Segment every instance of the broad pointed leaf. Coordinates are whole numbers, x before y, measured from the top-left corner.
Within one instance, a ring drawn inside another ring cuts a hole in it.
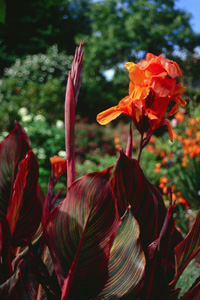
[[[125,214],[122,218],[122,222],[116,233],[111,250],[108,268],[109,274],[108,282],[106,284],[103,290],[95,299],[106,299],[125,299],[137,299],[140,292],[143,280],[146,260],[140,243],[139,236],[140,233],[138,224],[131,211],[129,207]]]
[[[32,238],[36,231],[40,223],[42,210],[38,192],[38,181],[39,169],[36,157],[30,149],[29,145],[27,142],[27,138],[22,127],[17,123],[15,128],[5,139],[0,145],[0,221],[2,222],[7,218],[10,228],[12,236],[12,244],[16,246],[20,245],[21,241],[26,238]]]
[[[18,297],[15,299],[24,300],[47,300],[51,299],[55,300],[60,299],[60,294],[58,282],[56,286],[57,279],[53,277],[53,272],[54,268],[49,251],[46,245],[44,245],[43,241],[40,236],[34,243],[32,247],[34,252],[30,251],[28,247],[22,252],[18,256],[15,261],[15,265],[19,263],[19,276],[18,283],[16,287],[16,293]],[[38,281],[42,281],[42,284],[45,284],[46,288],[51,290],[51,286],[48,284],[52,285],[52,289],[58,286],[58,295],[51,297],[51,293],[48,294],[49,298],[48,298],[46,293]]]
[[[121,221],[116,208],[116,200],[111,189],[109,180],[111,172],[111,167],[102,172],[89,174],[75,181],[68,190],[66,199],[53,211],[48,220],[44,232],[45,240],[50,250],[60,285],[63,286],[65,280],[64,290],[66,295],[62,295],[63,299],[89,299],[98,295],[106,283],[108,275],[108,263],[110,255],[110,250],[113,238]]]
[[[196,255],[200,250],[200,210],[199,210],[195,221],[191,230],[186,237],[180,244],[176,246],[175,250],[176,266],[176,272],[174,280],[170,283],[173,287],[176,283],[178,279],[188,264]]]
[[[17,284],[19,276],[19,268],[17,267],[12,276],[7,280],[1,284],[0,285],[0,299],[13,299],[17,299],[17,297],[15,293],[15,288]],[[12,298],[11,297],[12,295]]]
[[[171,237],[174,230],[175,222],[173,219],[173,212],[175,205],[170,205],[167,212],[162,228],[160,232],[159,238],[149,245],[148,250],[148,256],[147,263],[145,271],[145,278],[142,297],[142,300],[151,299],[159,299],[168,300],[169,296],[168,273],[170,265],[170,247]]]
[[[138,222],[140,227],[140,237],[142,245],[146,247],[158,237],[157,229],[158,207],[157,199],[154,196],[151,189],[151,186],[144,175],[137,161],[128,157],[122,152],[121,152],[115,168],[115,171],[112,180],[112,184],[114,193],[117,199],[118,209],[121,217],[124,214],[128,206],[131,205],[131,209],[134,216]]]
[[[178,296],[177,298],[179,292],[180,292],[181,289],[179,288],[175,289],[171,289],[170,291],[169,300],[178,300]]]
[[[6,137],[4,141],[0,143],[0,221],[2,222],[6,217],[8,209],[11,196],[13,192],[13,188],[16,177],[18,170],[18,166],[19,162],[25,158],[26,154],[30,149],[29,145],[28,145],[20,131],[17,125],[14,130]]]

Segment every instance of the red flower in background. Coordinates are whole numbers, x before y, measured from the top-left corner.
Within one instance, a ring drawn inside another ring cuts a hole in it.
[[[131,117],[137,128],[142,134],[148,130],[152,132],[166,123],[171,141],[173,137],[172,133],[171,126],[166,118],[176,113],[180,105],[183,106],[187,103],[181,97],[185,90],[185,88],[180,84],[176,84],[176,77],[182,75],[179,67],[177,63],[169,59],[165,59],[162,55],[158,56],[148,53],[145,60],[141,61],[137,64],[129,62],[125,65],[129,72],[130,83],[129,88],[129,95],[120,101],[118,105],[110,108],[97,115],[97,120],[100,124],[104,125],[115,119],[122,113],[123,113]],[[168,109],[171,101],[175,102],[170,110]]]

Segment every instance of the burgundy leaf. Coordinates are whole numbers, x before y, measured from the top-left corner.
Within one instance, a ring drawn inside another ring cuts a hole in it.
[[[19,122],[15,120],[15,124],[20,132],[23,136],[25,140],[30,147],[31,143],[31,142],[29,137],[27,133],[23,127],[18,123]]]
[[[30,149],[25,137],[25,133],[23,133],[23,128],[16,122],[16,127],[5,139],[0,145],[0,156],[1,160],[0,167],[0,221],[3,222],[7,218],[12,236],[12,245],[16,246],[20,245],[23,239],[28,238],[32,238],[37,229],[41,219],[41,205],[39,197],[43,194],[38,194],[38,181],[39,169],[36,157]]]
[[[200,225],[200,210],[199,210],[192,228],[186,237],[181,243],[177,245],[175,249],[176,267],[176,272],[174,280],[169,284],[172,286],[174,286],[178,280],[180,276],[188,264],[196,255],[200,250],[200,229],[199,231]]]
[[[44,238],[50,250],[60,285],[64,285],[62,299],[89,299],[95,297],[101,291],[107,280],[108,274],[108,263],[110,255],[110,250],[113,238],[121,221],[118,215],[116,205],[116,200],[112,192],[109,179],[113,168],[109,168],[102,172],[89,174],[75,181],[68,190],[66,199],[53,211],[48,220],[44,230]]]
[[[145,266],[146,262],[143,250],[142,249],[139,238],[140,230],[139,232],[139,227],[129,207],[125,214],[122,218],[122,222],[118,229],[114,239],[111,251],[108,268],[109,273],[109,277],[107,282],[102,292],[94,299],[106,299],[121,299],[125,300],[134,299],[139,299],[138,297],[140,293],[145,273]]]
[[[12,276],[7,280],[4,283],[0,284],[0,299],[18,299],[16,294],[15,293],[15,288],[18,281],[19,275],[19,268],[17,267]]]
[[[0,160],[1,158],[0,165],[0,222],[2,222],[6,217],[9,205],[10,198],[12,197],[14,184],[18,170],[18,166],[19,162],[25,158],[26,154],[30,149],[30,148],[20,131],[20,127],[17,125],[5,139],[4,141],[0,143]]]
[[[178,293],[179,293],[181,289],[179,288],[175,289],[171,289],[170,291],[169,300],[178,300],[177,295],[178,297]]]
[[[49,251],[47,247],[43,242],[40,236],[33,244],[31,247],[31,251],[26,247],[24,251],[20,253],[16,259],[14,265],[19,265],[19,274],[18,283],[16,287],[16,291],[17,297],[14,299],[25,300],[55,300],[59,299],[60,294],[58,282],[56,287],[57,279],[52,276],[54,268]],[[52,293],[47,291],[47,294],[40,284],[40,280],[43,285],[45,285],[46,291],[48,288],[51,290],[58,287],[58,295],[56,296],[52,295]]]
[[[41,203],[37,197],[37,193],[38,175],[39,177],[38,169],[39,169],[36,157],[31,150],[27,154],[25,159],[20,162],[19,166],[19,170],[14,186],[13,196],[11,200],[7,218],[15,229],[13,233],[12,242],[15,245],[20,245],[21,241],[25,239],[31,239],[34,235],[37,230],[39,225],[41,221],[42,210]],[[23,183],[26,182],[26,184]]]
[[[149,245],[148,250],[148,256],[147,263],[145,271],[145,279],[143,291],[143,295],[142,299],[146,300],[149,299],[169,299],[168,273],[170,271],[170,244],[175,225],[175,221],[173,219],[173,212],[175,205],[171,206],[168,208],[164,223],[160,232],[159,238]]]
[[[151,186],[144,175],[137,161],[128,157],[121,151],[120,156],[117,162],[112,180],[111,179],[114,193],[117,199],[117,203],[120,216],[124,214],[128,206],[131,205],[131,209],[134,216],[138,222],[140,227],[140,239],[144,249],[145,248],[158,237],[157,229],[158,209],[158,205],[157,200],[152,191]]]

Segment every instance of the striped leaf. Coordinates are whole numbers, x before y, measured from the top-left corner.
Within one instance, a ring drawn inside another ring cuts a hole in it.
[[[25,158],[20,162],[18,166],[18,171],[14,185],[12,196],[9,205],[7,216],[7,221],[8,221],[12,236],[12,245],[19,245],[25,239],[31,239],[35,233],[38,227],[41,220],[41,205],[37,197],[38,168],[38,164],[35,156],[32,151],[28,151]]]
[[[13,299],[18,300],[17,296],[15,292],[15,288],[17,284],[19,276],[19,267],[17,267],[15,271],[14,271],[12,276],[4,282],[0,284],[0,299]]]
[[[31,249],[27,248],[26,247],[24,251],[20,253],[16,260],[15,265],[19,263],[19,269],[18,282],[16,288],[17,299],[22,300],[56,300],[60,299],[60,288],[57,282],[57,279],[53,272],[54,268],[49,251],[46,245],[44,245],[43,241],[40,236],[31,246]],[[51,293],[56,290],[56,292]]]
[[[153,193],[152,189],[150,184],[144,175],[142,170],[139,165],[137,161],[128,157],[122,152],[121,153],[116,165],[112,181],[113,190],[118,202],[117,203],[120,216],[124,214],[128,206],[131,205],[131,209],[134,216],[139,224],[140,228],[140,238],[142,245],[146,248],[151,243],[158,237],[157,227],[158,219],[158,203],[157,199]]]
[[[0,222],[2,222],[6,217],[9,205],[10,199],[13,193],[13,188],[16,177],[18,170],[18,166],[19,162],[25,158],[26,154],[30,149],[28,144],[21,133],[18,124],[12,132],[6,137],[4,141],[0,143]]]
[[[98,295],[106,283],[108,276],[108,263],[110,255],[110,250],[113,238],[121,221],[116,208],[116,200],[112,192],[109,180],[112,168],[109,168],[104,171],[89,174],[79,179],[72,184],[68,190],[67,197],[51,214],[44,229],[44,235],[45,241],[49,248],[55,266],[55,270],[62,288],[64,283],[62,299],[89,299]]]
[[[108,282],[106,284],[102,292],[94,300],[106,299],[105,300],[117,299],[121,299],[125,300],[134,299],[138,299],[138,298],[143,280],[145,267],[145,257],[140,243],[139,236],[140,233],[138,224],[131,211],[129,207],[125,214],[122,218],[122,222],[116,233],[111,250],[108,268],[109,274]]]
[[[37,191],[38,191],[38,181],[39,169],[36,157],[31,150],[27,141],[28,139],[24,132],[24,129],[17,123],[15,128],[5,139],[0,145],[0,221],[2,222],[7,219],[10,229],[12,237],[12,245],[19,246],[23,239],[32,238],[36,231],[41,220],[41,214],[42,210]]]
[[[200,210],[199,210],[192,228],[186,237],[180,244],[176,246],[175,250],[176,266],[176,272],[174,280],[169,284],[172,286],[174,286],[178,280],[180,276],[188,264],[196,255],[200,250]]]

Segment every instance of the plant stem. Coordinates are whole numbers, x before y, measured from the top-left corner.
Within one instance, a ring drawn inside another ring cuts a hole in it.
[[[141,134],[140,147],[137,160],[138,162],[139,163],[141,155],[143,148],[143,133]]]

